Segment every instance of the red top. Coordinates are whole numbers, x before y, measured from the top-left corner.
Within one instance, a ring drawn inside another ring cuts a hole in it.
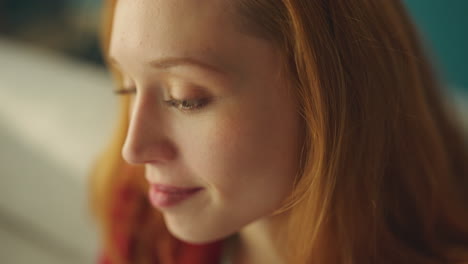
[[[118,252],[124,259],[128,259],[130,264],[132,254],[131,250],[132,246],[132,239],[127,235],[121,233],[118,224],[127,219],[135,218],[128,209],[130,204],[134,203],[136,199],[141,198],[141,194],[137,193],[131,186],[125,186],[117,190],[116,197],[112,211],[112,217],[115,221],[116,225],[112,227],[112,236],[116,245]],[[219,264],[221,260],[222,248],[222,241],[203,245],[193,245],[180,241],[180,247],[177,251],[177,255],[176,264]],[[97,264],[114,264],[106,253],[102,252],[98,260]],[[153,264],[166,264],[164,263],[158,263],[156,259]],[[146,219],[136,218],[142,222]]]
[[[179,255],[176,264],[219,264],[221,260],[221,243],[214,244],[200,246],[185,244]],[[104,253],[100,255],[97,264],[113,264],[108,255]]]

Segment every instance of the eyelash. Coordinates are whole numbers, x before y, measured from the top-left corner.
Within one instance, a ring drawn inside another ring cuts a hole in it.
[[[179,100],[172,98],[171,99],[162,101],[165,103],[169,106],[174,107],[181,111],[186,112],[194,112],[201,109],[209,103],[209,99],[208,98],[198,99],[187,99]],[[136,93],[136,89],[134,88],[129,89],[125,88],[115,90],[114,93],[119,96],[125,96],[134,93]]]
[[[208,99],[203,99],[177,100],[172,98],[172,99],[164,101],[166,103],[170,106],[174,107],[180,110],[185,112],[194,111],[200,110],[202,108],[208,103]]]
[[[113,91],[115,95],[119,96],[123,96],[131,94],[136,93],[136,89],[134,88],[121,88]]]

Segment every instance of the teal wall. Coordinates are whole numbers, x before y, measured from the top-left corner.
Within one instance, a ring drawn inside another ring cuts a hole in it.
[[[436,64],[436,66],[442,74],[442,78],[451,86],[468,94],[468,0],[403,0],[407,5],[409,11],[423,36],[427,46],[433,54],[433,60]]]

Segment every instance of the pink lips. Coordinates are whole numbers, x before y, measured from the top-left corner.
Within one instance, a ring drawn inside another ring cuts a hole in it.
[[[203,188],[182,188],[173,186],[158,184],[153,184],[150,186],[149,197],[150,201],[154,207],[159,208],[165,208],[173,206],[189,198],[202,189]]]

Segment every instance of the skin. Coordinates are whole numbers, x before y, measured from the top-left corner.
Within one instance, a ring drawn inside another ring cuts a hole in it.
[[[145,165],[146,178],[149,182],[184,187],[203,187],[201,191],[176,206],[160,209],[170,232],[179,239],[193,243],[206,243],[238,233],[240,238],[237,248],[237,263],[280,263],[280,258],[273,253],[272,244],[274,218],[270,214],[279,207],[290,192],[298,164],[301,139],[301,124],[295,101],[289,92],[288,79],[281,71],[280,57],[274,46],[265,40],[242,32],[237,22],[239,18],[231,6],[226,5],[227,0],[119,0],[116,8],[109,54],[116,62],[124,78],[125,89],[137,89],[132,96],[129,131],[121,154],[128,163]],[[163,102],[172,98],[196,100],[205,98],[208,103],[196,110],[185,110]],[[170,57],[189,57],[211,67],[207,68],[186,64],[174,65],[164,64],[150,65],[150,61]]]

